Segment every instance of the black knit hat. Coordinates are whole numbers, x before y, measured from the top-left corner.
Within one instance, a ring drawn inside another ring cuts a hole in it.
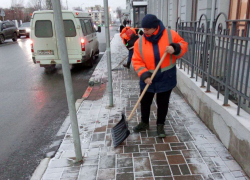
[[[141,22],[142,28],[158,28],[159,22],[159,20],[155,15],[151,14],[147,14],[142,20],[142,24]]]

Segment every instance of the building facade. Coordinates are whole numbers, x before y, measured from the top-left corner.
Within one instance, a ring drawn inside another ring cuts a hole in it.
[[[97,25],[103,25],[105,24],[105,20],[104,7],[101,7],[100,5],[96,5],[92,7],[86,7],[85,10],[86,11],[90,13],[91,15],[91,19],[92,17],[93,23],[95,23]],[[111,15],[111,10],[109,6],[109,20],[110,24],[112,22]]]
[[[148,13],[155,14],[158,18],[162,20],[165,26],[175,29],[177,20],[180,22],[198,21],[202,14],[206,15],[207,19],[211,22],[210,19],[214,20],[220,13],[224,13],[229,20],[242,19],[250,19],[250,0],[147,0],[148,3],[147,8]],[[239,28],[242,29],[244,25],[240,23]],[[225,20],[220,20],[223,21]]]

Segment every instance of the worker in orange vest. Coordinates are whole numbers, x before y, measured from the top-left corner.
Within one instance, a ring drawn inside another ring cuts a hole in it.
[[[149,123],[150,109],[154,95],[156,94],[157,110],[157,131],[158,137],[164,138],[166,135],[164,129],[165,120],[168,110],[168,106],[170,97],[172,90],[177,84],[176,75],[176,59],[181,58],[187,51],[188,43],[184,41],[182,37],[179,36],[177,32],[165,28],[163,24],[155,15],[151,14],[147,14],[143,19],[141,24],[144,31],[144,35],[137,40],[134,45],[134,53],[132,59],[133,66],[136,72],[140,78],[140,91],[142,92],[146,85],[146,83],[150,85],[141,101],[141,122],[137,126],[133,128],[134,132],[139,132],[144,131],[149,129]],[[167,55],[164,60],[154,78],[152,82],[150,77],[155,69],[161,58],[166,51]]]
[[[120,36],[123,40],[124,45],[125,45],[129,52],[128,57],[127,63],[125,64],[123,64],[123,66],[129,69],[130,69],[131,60],[133,55],[133,50],[135,41],[139,38],[138,33],[141,34],[142,32],[141,33],[137,27],[137,29],[129,27],[128,25],[127,27],[123,28],[120,34]]]

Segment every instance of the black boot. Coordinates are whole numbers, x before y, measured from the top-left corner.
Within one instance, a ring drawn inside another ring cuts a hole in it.
[[[129,62],[125,64],[122,65],[128,69],[130,69],[130,66],[131,62]]]
[[[166,136],[164,129],[164,125],[160,124],[158,124],[157,127],[157,131],[158,137],[163,138],[167,137]]]

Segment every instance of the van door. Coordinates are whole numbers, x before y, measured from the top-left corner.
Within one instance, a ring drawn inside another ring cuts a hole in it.
[[[54,29],[55,26],[54,21],[53,15],[54,14],[50,13],[43,14],[34,14],[32,27],[34,27],[34,31],[31,31],[35,34],[32,34],[33,40],[34,55],[36,56],[36,59],[41,61],[41,64],[53,64],[55,60],[59,60],[58,53],[56,37],[56,33]],[[42,60],[50,60],[50,62],[48,61],[45,63],[42,62]]]
[[[69,60],[80,60],[82,59],[81,52],[81,41],[79,35],[80,26],[78,25],[77,24],[76,20],[73,15],[72,13],[63,13],[63,18],[64,28],[66,40],[68,54]],[[79,28],[76,27],[79,26]],[[60,54],[59,57],[60,59]]]
[[[93,48],[94,53],[98,53],[97,52],[99,48],[99,43],[97,39],[96,30],[93,25],[93,23],[91,19],[90,22],[92,26],[93,31],[92,36],[93,41],[92,46],[92,50]]]
[[[84,23],[87,31],[87,35],[86,38],[88,42],[88,48],[87,46],[88,50],[88,56],[89,58],[92,54],[91,55],[93,48],[92,49],[93,45],[93,38],[92,33],[93,35],[93,29],[92,25],[90,21],[90,19],[84,19]]]

